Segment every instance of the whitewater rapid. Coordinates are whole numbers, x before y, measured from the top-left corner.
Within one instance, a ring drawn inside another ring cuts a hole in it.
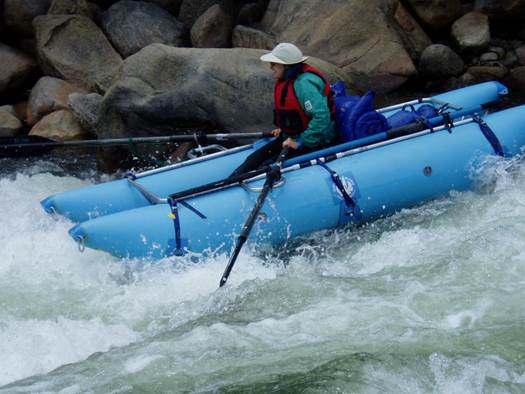
[[[292,242],[281,251],[243,251],[225,289],[216,289],[228,256],[221,255],[196,263],[189,257],[167,259],[157,262],[120,260],[93,249],[81,253],[66,233],[73,223],[44,214],[38,202],[48,195],[94,182],[94,172],[87,170],[73,176],[61,164],[42,161],[20,164],[0,174],[0,363],[0,392],[244,392],[441,392],[446,393],[525,392],[525,165],[521,159],[506,161],[495,159],[478,175],[480,186],[475,192],[457,193],[358,228],[323,232]]]

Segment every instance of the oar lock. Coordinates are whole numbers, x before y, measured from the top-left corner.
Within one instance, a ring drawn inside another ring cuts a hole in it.
[[[238,183],[242,188],[249,192],[258,193],[259,193],[263,190],[263,186],[259,187],[255,187],[249,186],[246,182],[242,181]],[[273,183],[272,188],[276,188],[281,187],[286,183],[286,178],[285,178],[281,176],[279,180],[278,181]]]
[[[187,152],[187,155],[189,159],[193,159],[209,154],[213,152],[225,151],[229,149],[219,144],[211,144],[204,146],[198,145],[198,147],[192,149]]]
[[[281,169],[281,165],[275,163],[270,165],[268,170],[266,173],[266,178],[273,178],[274,180],[271,185],[271,189],[276,188],[283,186],[286,182],[286,179],[282,176]],[[244,190],[251,192],[258,193],[262,192],[264,186],[258,187],[252,187],[248,185],[245,181],[240,181],[239,184]]]

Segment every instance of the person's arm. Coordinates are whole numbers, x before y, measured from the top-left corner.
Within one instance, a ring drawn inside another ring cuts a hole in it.
[[[333,135],[331,116],[328,107],[327,97],[322,94],[324,87],[324,83],[320,77],[308,74],[295,81],[294,86],[297,97],[303,109],[310,120],[307,129],[301,133],[300,137],[296,141],[299,147],[304,145],[309,148],[314,148],[326,144],[332,139]]]

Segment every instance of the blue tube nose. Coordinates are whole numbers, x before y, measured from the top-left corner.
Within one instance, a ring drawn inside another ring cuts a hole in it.
[[[69,234],[74,240],[78,245],[80,253],[81,252],[83,252],[85,248],[85,244],[86,234],[81,224],[77,224],[72,228],[68,231]]]
[[[49,196],[40,202],[41,206],[43,207],[44,211],[50,214],[55,214],[57,213],[53,199],[54,196]]]
[[[80,223],[71,228],[68,232],[71,237],[77,241],[81,240],[79,239],[84,239],[86,234],[85,233],[82,227],[82,224]]]
[[[504,85],[497,81],[494,81],[497,87],[498,93],[500,96],[507,95],[509,92],[507,86]]]

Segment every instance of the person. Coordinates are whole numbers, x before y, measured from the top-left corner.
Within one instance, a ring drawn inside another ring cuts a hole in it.
[[[271,132],[276,138],[254,152],[230,175],[238,175],[275,161],[283,147],[289,147],[288,157],[293,157],[326,147],[332,143],[335,139],[334,107],[330,92],[330,86],[325,76],[317,69],[305,63],[308,57],[303,55],[298,47],[290,43],[280,43],[271,52],[261,56],[259,60],[269,63],[274,76],[276,80],[274,90],[274,123],[277,127]]]

